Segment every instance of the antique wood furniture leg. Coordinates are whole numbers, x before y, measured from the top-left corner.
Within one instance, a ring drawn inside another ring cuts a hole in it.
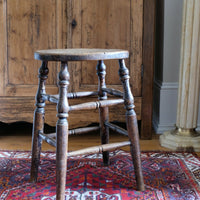
[[[46,94],[45,89],[45,83],[48,76],[48,71],[47,62],[42,62],[42,64],[39,70],[39,82],[38,89],[36,97],[36,108],[34,114],[33,128],[32,141],[32,155],[31,174],[31,182],[36,182],[37,180],[38,171],[38,167],[40,159],[40,155],[42,140],[39,135],[39,132],[43,132],[44,123],[45,107],[45,100],[43,96],[44,95]]]
[[[108,107],[101,107],[99,108],[100,124],[100,130],[101,140],[101,144],[108,144],[109,142],[109,128],[106,126],[105,125],[106,121],[107,123],[109,119],[109,111]],[[103,61],[104,60],[99,60],[96,69],[97,69],[98,81],[98,92],[99,100],[106,100],[107,98],[107,93],[103,91],[102,92],[102,88],[106,88],[105,79],[106,71],[106,67]],[[104,153],[103,151],[103,161],[104,165],[109,165],[109,151],[105,151]]]
[[[63,62],[61,64],[61,70],[59,74],[59,98],[57,106],[57,113],[58,120],[56,126],[56,143],[57,141],[56,148],[56,199],[59,200],[64,200],[65,198],[65,189],[66,179],[67,161],[68,141],[68,122],[67,120],[69,108],[67,96],[67,90],[69,83],[69,75],[67,63]]]
[[[120,79],[122,83],[124,92],[124,102],[126,110],[126,120],[128,135],[131,143],[130,145],[133,163],[136,177],[137,189],[141,191],[145,190],[143,176],[142,172],[141,161],[140,153],[139,138],[137,122],[136,114],[134,110],[134,100],[130,89],[129,80],[129,72],[125,65],[124,59],[120,59],[119,62],[119,68],[120,66],[119,73]]]

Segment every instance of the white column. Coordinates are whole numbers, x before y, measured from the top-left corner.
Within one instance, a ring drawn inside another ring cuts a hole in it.
[[[178,105],[177,110],[177,114],[176,129],[171,131],[167,132],[160,136],[160,142],[162,146],[170,148],[176,150],[191,150],[200,151],[200,134],[196,132],[198,112],[198,108],[200,84],[200,0],[184,0],[183,12],[182,33],[180,66],[179,83]]]

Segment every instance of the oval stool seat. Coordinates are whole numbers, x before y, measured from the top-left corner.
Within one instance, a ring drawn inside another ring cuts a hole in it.
[[[85,48],[80,49],[76,49],[72,48],[74,49],[54,49],[42,50],[36,51],[34,55],[36,60],[51,61],[74,61],[93,60],[98,60],[117,59],[124,59],[129,57],[129,52],[125,50],[111,49],[83,49]]]

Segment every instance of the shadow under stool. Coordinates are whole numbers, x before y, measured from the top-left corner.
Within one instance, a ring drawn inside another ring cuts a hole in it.
[[[43,140],[57,148],[56,149],[56,200],[64,200],[66,179],[67,161],[67,156],[74,156],[83,154],[102,153],[104,165],[109,165],[109,150],[117,149],[123,146],[130,145],[131,152],[136,179],[137,190],[144,190],[143,174],[142,173],[140,153],[139,139],[136,114],[134,110],[134,101],[129,84],[129,72],[125,65],[124,59],[129,58],[129,52],[125,50],[105,49],[51,49],[47,50],[40,50],[35,52],[35,59],[43,61],[39,71],[39,79],[38,90],[36,96],[36,107],[34,115],[33,128],[32,154],[31,173],[31,182],[37,182],[38,167],[40,160],[40,154],[42,142]],[[79,61],[88,61],[90,60],[96,60],[97,64],[96,68],[98,77],[98,91],[68,93],[67,89],[70,82],[70,77],[68,69],[68,62]],[[67,119],[70,112],[78,110],[89,110],[91,109],[99,109],[99,126],[93,127],[77,128],[79,129],[68,130],[68,123]],[[91,147],[71,152],[68,152],[68,135],[73,134],[77,134],[96,130],[100,129],[101,143],[102,145]],[[110,60],[114,59],[119,61],[119,75],[123,88],[123,92],[110,88],[106,88],[105,80],[106,68],[103,60]],[[56,61],[61,63],[61,67],[58,77],[59,95],[52,95],[46,94],[45,87],[45,83],[48,77],[48,62],[52,61]],[[45,101],[49,101],[57,104],[57,114],[58,120],[56,126],[56,133],[49,134],[45,134],[43,130],[44,129]],[[109,112],[108,107],[117,105],[120,104],[124,104],[126,112],[126,121],[127,131],[109,122],[108,117]],[[129,140],[124,142],[112,143],[109,144],[109,129],[128,136]],[[68,99],[86,97],[89,96],[97,96],[98,100],[94,102],[88,102],[70,106],[68,103]],[[107,94],[119,97],[119,99],[109,99]]]

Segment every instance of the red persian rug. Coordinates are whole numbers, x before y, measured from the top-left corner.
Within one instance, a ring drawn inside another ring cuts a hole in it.
[[[200,200],[200,160],[195,154],[187,153],[148,152],[142,152],[142,161],[143,171],[146,188],[144,192],[136,191],[135,177],[130,154],[123,151],[116,151],[111,153],[111,163],[109,167],[103,167],[101,155],[94,154],[94,155],[74,157],[68,159],[67,184],[66,183],[65,198],[67,200],[119,200],[123,199],[152,200]],[[55,153],[49,152],[43,152],[41,156],[41,162],[37,184],[29,183],[29,179],[31,152],[26,152],[0,151],[0,199],[13,200],[32,199],[55,200]]]

